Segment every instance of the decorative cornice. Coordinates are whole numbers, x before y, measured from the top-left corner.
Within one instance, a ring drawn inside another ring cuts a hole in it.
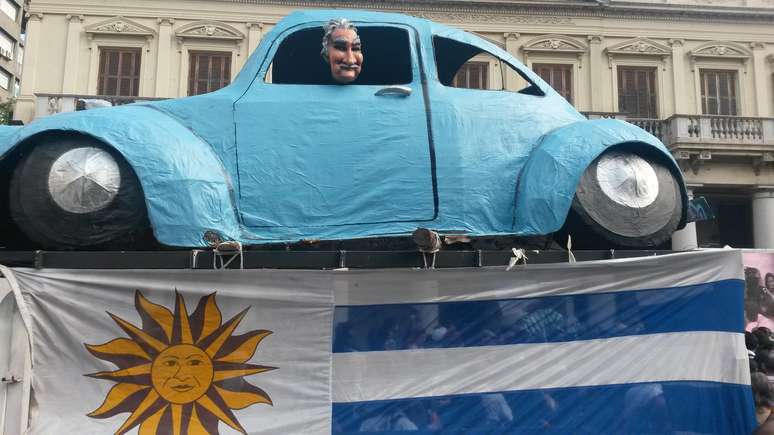
[[[554,16],[498,14],[483,12],[437,11],[426,12],[424,11],[411,11],[409,10],[404,13],[421,18],[442,22],[469,23],[473,22],[487,24],[507,24],[511,25],[516,24],[561,25],[576,25],[571,17]]]
[[[613,45],[605,49],[608,57],[608,67],[612,70],[614,57],[620,55],[653,56],[660,57],[662,69],[666,72],[666,60],[671,56],[672,52],[671,48],[665,45],[644,37],[639,37],[619,43]]]
[[[671,55],[671,48],[648,38],[642,37],[638,37],[610,46],[604,50],[609,54],[643,55],[658,56],[667,56]]]
[[[524,52],[524,60],[527,64],[532,53],[549,53],[554,54],[559,53],[568,54],[576,57],[578,61],[578,68],[582,68],[582,56],[587,51],[588,47],[585,43],[564,35],[556,34],[549,34],[536,37],[527,42],[522,48]]]
[[[191,23],[178,29],[174,34],[178,39],[189,38],[219,40],[231,40],[236,41],[244,39],[244,34],[228,24],[216,21],[207,20]]]
[[[377,2],[366,2],[353,0],[326,1],[322,0],[218,0],[224,2],[263,5],[277,5],[295,8],[303,7],[316,8],[347,8],[395,11],[444,21],[443,16],[447,16],[453,22],[455,18],[483,22],[502,22],[498,17],[503,15],[520,16],[528,20],[532,17],[539,16],[549,21],[544,24],[552,24],[554,19],[597,18],[616,18],[647,21],[705,22],[771,22],[774,17],[774,10],[767,8],[740,7],[731,8],[706,5],[630,4],[611,4],[602,7],[595,1],[566,0],[560,3],[555,0],[514,0],[509,2],[501,1],[425,0],[385,0]],[[527,22],[510,21],[516,24],[532,24],[531,20]]]
[[[587,51],[587,45],[584,43],[567,36],[556,34],[546,34],[532,39],[525,44],[522,49],[526,52],[554,52],[577,53],[583,53]]]
[[[152,37],[156,34],[155,30],[120,16],[119,16],[90,25],[85,28],[85,32],[91,36],[99,34],[106,35],[126,35],[133,36]]]
[[[692,57],[732,59],[738,59],[743,60],[748,59],[752,55],[750,51],[742,45],[731,42],[723,41],[718,41],[716,42],[709,42],[701,45],[692,50],[688,55]]]
[[[732,60],[740,62],[746,65],[748,59],[752,56],[752,52],[748,48],[736,43],[725,41],[714,41],[700,45],[688,53],[691,61],[691,70],[694,72],[696,63],[700,59],[715,59]],[[745,73],[747,72],[745,67]]]

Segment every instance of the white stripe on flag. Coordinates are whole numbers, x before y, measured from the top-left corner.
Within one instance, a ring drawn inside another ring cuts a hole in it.
[[[720,249],[641,258],[557,264],[540,264],[521,266],[508,272],[501,268],[426,270],[407,270],[397,274],[395,270],[354,270],[346,272],[334,272],[336,305],[360,305],[472,300],[483,300],[628,291],[686,286],[731,279],[743,279],[741,250]]]
[[[353,402],[521,390],[668,381],[704,381],[743,384],[750,383],[749,369],[743,334],[722,332],[686,332],[622,337],[606,339],[558,343],[528,344],[460,348],[340,353],[334,354],[332,395],[334,402]]]

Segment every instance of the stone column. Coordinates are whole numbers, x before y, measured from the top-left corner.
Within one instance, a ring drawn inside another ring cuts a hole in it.
[[[771,92],[770,83],[771,85],[771,73],[767,71],[765,53],[764,54],[765,44],[761,42],[754,42],[750,44],[752,51],[752,64],[754,85],[755,93],[756,115],[760,117],[767,116],[769,112],[768,109]]]
[[[685,74],[686,70],[685,64],[684,45],[684,40],[680,39],[669,39],[672,50],[672,69],[674,109],[674,114],[687,114],[692,112],[688,106],[688,100],[684,90],[689,89],[687,85],[688,78]]]
[[[258,22],[247,22],[246,25],[248,32],[247,57],[249,57],[258,46],[262,37],[263,24]]]
[[[518,58],[518,45],[517,41],[520,35],[517,33],[505,33],[503,34],[505,41],[505,47],[507,52],[516,58]],[[503,87],[504,89],[513,91],[518,90],[517,86],[520,79],[515,71],[510,68],[505,68],[506,74],[505,72]]]
[[[675,232],[672,236],[672,250],[678,251],[682,251],[694,249],[698,247],[697,235],[695,222],[690,222],[683,229]],[[690,201],[693,197],[693,193],[692,189],[688,189],[688,198]]]
[[[592,35],[587,37],[589,42],[590,78],[589,88],[590,90],[589,98],[592,112],[604,112],[610,104],[605,98],[610,82],[608,79],[609,75],[608,63],[603,54],[602,42],[604,37],[600,35]],[[599,77],[599,74],[604,74],[606,77]]]
[[[26,124],[30,122],[34,117],[35,113],[35,98],[34,93],[36,85],[36,67],[38,66],[39,42],[42,37],[41,24],[43,17],[43,13],[28,13],[27,36],[25,47],[25,56],[24,63],[28,66],[23,69],[21,84],[21,93],[17,101],[14,115],[15,119],[21,120]]]
[[[154,97],[174,97],[170,91],[170,70],[172,37],[172,25],[175,19],[167,18],[158,18],[159,30],[157,46],[157,52],[155,86]],[[186,80],[185,76],[180,78],[181,81]]]
[[[769,187],[758,190],[754,193],[752,202],[754,247],[762,249],[774,249],[774,187]]]
[[[85,18],[81,15],[66,15],[66,19],[68,23],[66,41],[65,58],[63,75],[62,94],[74,94],[78,92],[76,88],[77,84],[79,60],[81,47],[80,40],[82,29],[82,23]]]

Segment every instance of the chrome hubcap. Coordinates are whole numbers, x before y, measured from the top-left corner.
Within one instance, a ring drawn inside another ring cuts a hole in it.
[[[653,203],[657,198],[659,191],[659,183],[657,175],[653,167],[644,159],[634,154],[619,152],[611,152],[604,155],[599,161],[597,167],[597,180],[603,193],[614,202],[632,208],[643,208]]]
[[[83,214],[97,211],[104,208],[112,202],[119,190],[121,182],[120,172],[117,164],[113,157],[105,151],[94,147],[83,147],[68,151],[56,159],[51,168],[48,178],[48,184],[49,192],[55,203],[63,209],[72,213]]]

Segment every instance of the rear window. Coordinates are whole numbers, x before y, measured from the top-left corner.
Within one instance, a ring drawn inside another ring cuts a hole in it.
[[[433,38],[436,62],[439,79],[442,84],[449,87],[496,91],[511,91],[531,95],[544,96],[542,90],[525,75],[522,71],[496,56],[475,46],[447,38],[437,36]]]

